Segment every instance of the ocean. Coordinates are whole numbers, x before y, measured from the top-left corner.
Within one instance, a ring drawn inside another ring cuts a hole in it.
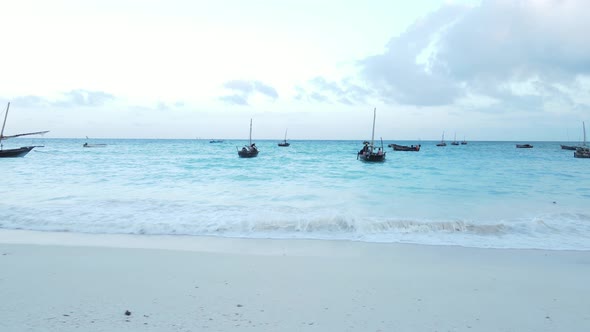
[[[211,143],[207,140],[105,139],[88,142],[108,144],[101,148],[83,148],[84,139],[37,139],[32,143],[44,145],[22,158],[3,158],[0,192],[0,228],[66,232],[186,235],[252,238],[281,238],[318,239],[405,243],[493,248],[531,248],[557,250],[590,250],[590,160],[573,158],[573,151],[562,150],[558,142],[532,142],[534,149],[515,149],[516,142],[471,142],[467,145],[436,147],[434,141],[384,141],[387,156],[385,163],[367,163],[356,160],[356,152],[362,148],[362,141],[316,141],[290,140],[291,147],[277,147],[278,140],[255,140],[260,152],[258,158],[238,159],[237,148],[248,142],[244,140],[226,140],[222,143]],[[420,152],[398,152],[386,147],[389,143],[422,145]],[[31,139],[14,139],[6,142],[12,147],[31,144]]]

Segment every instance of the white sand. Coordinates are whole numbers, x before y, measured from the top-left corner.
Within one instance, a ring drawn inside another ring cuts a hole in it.
[[[590,331],[590,252],[525,250],[503,250],[326,241],[220,239],[200,237],[88,235],[61,233],[43,233],[1,230],[0,235],[0,331],[362,331]],[[123,315],[126,310],[132,311],[130,316]]]

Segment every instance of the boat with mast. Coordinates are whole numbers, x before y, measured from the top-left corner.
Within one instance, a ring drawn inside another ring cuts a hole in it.
[[[465,139],[465,135],[464,138],[461,142],[460,144],[463,145],[467,145],[468,143]]]
[[[286,147],[290,146],[290,143],[288,143],[286,138],[287,136],[287,130],[289,129],[286,129],[285,133],[285,137],[283,142],[279,143],[278,142],[278,146],[282,147]]]
[[[83,147],[87,148],[102,147],[106,147],[107,145],[108,144],[100,143],[91,143],[85,142],[83,145]],[[87,135],[86,137],[87,141],[89,139]]]
[[[10,149],[4,149],[2,141],[7,139],[12,138],[30,135],[40,135],[46,133],[50,131],[45,131],[26,133],[12,135],[4,136],[4,132],[8,113],[10,105],[10,101],[7,106],[3,123],[2,128],[0,132],[0,158],[5,157],[23,157],[33,149],[36,147],[43,147],[41,146],[26,146],[18,148]]]
[[[252,118],[250,121],[250,126],[249,143],[241,149],[238,149],[238,153],[239,157],[244,158],[250,158],[257,157],[259,151],[256,146],[255,143],[252,143],[252,137],[251,139],[252,133]]]
[[[446,146],[446,144],[444,140],[444,132],[443,130],[441,141],[435,145],[441,147]]]
[[[366,162],[381,162],[385,161],[385,157],[386,153],[383,148],[383,141],[381,138],[381,146],[376,153],[375,151],[374,138],[375,127],[376,113],[376,108],[374,108],[374,114],[372,132],[371,142],[365,141],[363,147],[357,154],[357,160],[359,159]]]
[[[590,148],[586,146],[586,135],[585,124],[583,121],[583,142],[582,146],[578,147],[574,153],[574,157],[577,158],[590,158]]]
[[[455,132],[453,143],[452,141],[451,145],[455,145],[457,146],[461,144],[456,140],[456,134]]]

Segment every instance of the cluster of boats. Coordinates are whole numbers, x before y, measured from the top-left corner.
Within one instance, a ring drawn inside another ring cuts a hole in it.
[[[386,158],[386,153],[383,147],[383,139],[380,140],[380,146],[375,146],[375,133],[376,107],[374,111],[371,141],[364,141],[362,149],[357,154],[357,159],[367,162],[383,162]],[[24,146],[19,148],[5,149],[3,147],[2,141],[11,138],[29,135],[45,134],[50,131],[42,131],[4,136],[4,131],[8,114],[10,103],[8,103],[0,133],[0,157],[23,157],[36,147],[43,147],[41,146]],[[562,149],[574,151],[574,157],[579,158],[590,158],[590,148],[586,146],[586,137],[585,124],[583,121],[583,131],[584,139],[582,144],[578,146],[566,145],[561,145]],[[240,158],[252,158],[258,156],[259,151],[255,143],[252,143],[252,119],[250,119],[250,132],[248,145],[243,146],[241,149],[237,148],[237,153]],[[420,151],[421,144],[408,146],[395,144],[389,144],[388,147],[393,148],[394,151],[412,151],[416,152]],[[101,147],[105,147],[107,144],[93,144],[87,142],[82,145],[86,148]],[[277,145],[281,147],[287,147],[291,145],[287,140],[287,131],[286,129],[284,140]],[[516,144],[516,148],[533,148],[532,144]],[[466,145],[468,141],[457,142],[455,134],[455,138],[451,145]],[[446,146],[444,139],[444,132],[443,132],[441,141],[435,145],[439,146]],[[210,143],[222,143],[224,140],[211,140]]]

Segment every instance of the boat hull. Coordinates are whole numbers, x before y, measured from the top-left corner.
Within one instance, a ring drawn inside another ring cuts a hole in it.
[[[252,158],[257,157],[259,151],[257,150],[253,150],[249,149],[251,150],[239,150],[238,152],[238,156],[241,158]]]
[[[278,146],[282,147],[286,147],[290,146],[290,143],[278,143]]]
[[[518,144],[517,143],[516,148],[533,148],[533,146],[529,144]]]
[[[389,147],[392,147],[394,151],[412,151],[417,152],[419,151],[421,146],[420,145],[414,146],[406,146],[394,144],[390,144]]]
[[[577,148],[577,149],[574,153],[574,157],[577,158],[590,158],[590,148],[585,148],[581,147],[583,148]]]
[[[35,146],[26,146],[28,147],[24,147],[13,149],[8,149],[0,150],[0,158],[6,158],[23,157],[32,150]]]
[[[575,151],[577,148],[578,147],[574,146],[561,145],[561,149],[567,150],[571,150]]]
[[[368,162],[384,162],[385,160],[385,153],[381,154],[371,153],[369,154],[359,154],[359,158],[361,161]]]

